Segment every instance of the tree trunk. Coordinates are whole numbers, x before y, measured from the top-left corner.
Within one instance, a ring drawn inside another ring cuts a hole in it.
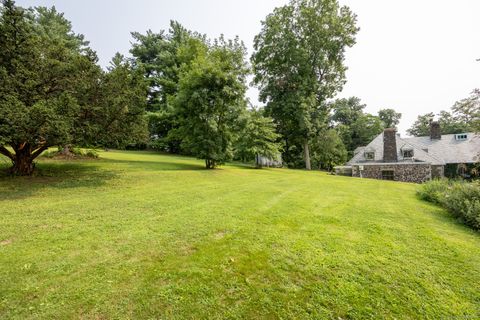
[[[215,167],[215,161],[212,159],[205,159],[205,164],[207,169],[214,169]]]
[[[259,169],[262,168],[262,164],[261,164],[259,155],[257,153],[255,156],[255,167]]]
[[[62,149],[59,153],[61,155],[68,158],[72,158],[75,156],[71,151],[72,149],[72,145],[68,144],[66,145],[64,145]]]
[[[33,158],[29,147],[23,147],[25,148],[15,150],[15,154],[13,160],[12,158],[13,166],[9,170],[11,174],[15,175],[26,176],[32,174],[35,166],[33,162]]]
[[[309,150],[308,140],[305,140],[304,145],[304,156],[305,160],[306,170],[311,170],[311,166]]]
[[[9,173],[16,175],[23,175],[21,176],[31,175],[34,171],[35,165],[33,161],[37,157],[44,151],[49,147],[44,145],[38,146],[36,150],[30,144],[26,143],[18,144],[12,146],[15,152],[16,153],[12,153],[7,149],[4,146],[0,146],[0,153],[6,156],[11,160],[13,165],[9,169]]]

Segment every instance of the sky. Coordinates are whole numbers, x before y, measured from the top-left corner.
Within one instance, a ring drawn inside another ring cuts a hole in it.
[[[447,110],[458,100],[467,97],[472,90],[480,87],[480,58],[480,0],[339,0],[341,4],[349,6],[357,16],[359,29],[356,45],[346,51],[347,83],[337,97],[358,96],[366,106],[366,111],[375,114],[382,108],[392,108],[403,114],[398,130],[404,135],[419,114]],[[147,30],[157,31],[169,28],[169,20],[177,20],[188,29],[207,34],[211,39],[223,33],[229,39],[237,35],[245,42],[250,55],[253,50],[253,38],[261,30],[261,21],[276,7],[286,4],[287,0],[132,0],[17,0],[17,4],[24,7],[35,6],[55,6],[73,23],[74,32],[84,34],[93,49],[97,51],[102,66],[107,66],[116,51],[128,56],[132,40],[130,32],[135,31],[143,33]],[[258,91],[252,87],[247,94],[254,105],[258,105]]]

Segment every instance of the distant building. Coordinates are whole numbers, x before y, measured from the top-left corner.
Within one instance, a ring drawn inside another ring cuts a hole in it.
[[[474,133],[468,133],[441,135],[441,129],[438,122],[432,122],[430,126],[430,136],[402,138],[397,134],[395,129],[386,129],[365,147],[360,147],[355,150],[353,158],[347,162],[346,166],[338,167],[336,171],[340,174],[351,171],[352,176],[359,177],[421,183],[437,177],[452,177],[456,175],[466,175],[466,168],[479,161],[480,147],[480,137]]]

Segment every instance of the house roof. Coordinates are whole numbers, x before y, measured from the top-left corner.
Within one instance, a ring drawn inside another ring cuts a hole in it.
[[[480,136],[471,133],[467,133],[467,140],[456,140],[454,134],[442,135],[442,138],[437,140],[431,140],[430,136],[403,138],[396,136],[397,155],[399,163],[412,162],[422,162],[429,163],[433,165],[443,165],[449,163],[473,163],[479,161],[478,155],[480,152]],[[369,161],[365,160],[363,151],[356,153],[352,159],[346,164],[383,162],[383,133],[381,133],[364,148],[359,150],[375,150],[375,157],[373,161]],[[411,159],[404,159],[401,150],[410,149],[414,151],[414,157]]]
[[[478,157],[480,153],[480,136],[471,132],[466,134],[468,139],[462,140],[458,140],[455,138],[455,134],[442,135],[440,139],[431,140],[429,136],[414,137],[406,138],[405,140],[417,146],[428,150],[428,153],[443,159],[447,163],[474,163],[480,160]]]

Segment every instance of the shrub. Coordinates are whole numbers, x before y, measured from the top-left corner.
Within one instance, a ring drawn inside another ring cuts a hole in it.
[[[42,157],[49,158],[69,159],[82,158],[98,158],[99,156],[98,152],[92,149],[83,149],[76,147],[69,149],[70,153],[67,155],[63,154],[61,147],[56,150],[51,149],[46,151],[42,153]]]
[[[436,180],[423,184],[417,192],[421,199],[434,203],[439,204],[446,209],[465,224],[476,229],[480,229],[480,183],[477,182],[469,183],[461,181]]]
[[[440,200],[445,193],[449,186],[449,181],[445,179],[441,180],[433,180],[423,184],[421,186],[417,191],[417,193],[421,199],[430,202],[440,204]]]

